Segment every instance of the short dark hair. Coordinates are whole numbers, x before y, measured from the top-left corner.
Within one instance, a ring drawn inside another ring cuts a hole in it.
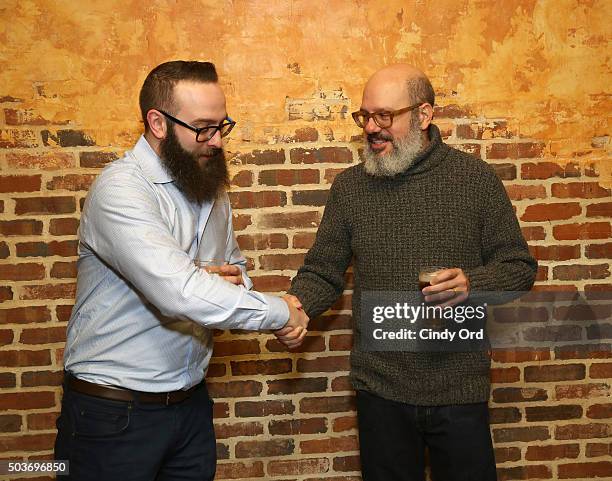
[[[146,131],[149,127],[146,116],[148,111],[152,109],[161,109],[172,112],[175,106],[174,97],[174,87],[180,80],[186,80],[207,83],[218,83],[218,76],[214,64],[210,62],[190,61],[184,61],[178,60],[163,63],[154,68],[147,76],[140,91],[139,102],[142,116]]]
[[[426,76],[418,76],[409,79],[407,82],[407,88],[410,99],[410,104],[412,104],[428,102],[433,108],[435,100],[435,94],[432,86],[429,80]]]

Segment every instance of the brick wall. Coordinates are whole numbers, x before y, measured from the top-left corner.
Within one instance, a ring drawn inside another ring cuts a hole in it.
[[[12,5],[0,90],[0,458],[50,459],[59,404],[64,334],[75,292],[76,231],[86,192],[99,170],[133,144],[140,130],[136,102],[138,89],[147,71],[159,62],[175,57],[211,59],[218,64],[228,96],[230,114],[240,122],[227,146],[231,169],[235,229],[257,289],[278,294],[285,290],[312,242],[332,180],[337,173],[360,160],[361,135],[347,113],[358,108],[364,79],[385,62],[409,61],[429,72],[440,100],[435,119],[448,143],[492,163],[506,187],[533,253],[540,261],[537,288],[594,291],[611,288],[612,250],[609,115],[609,73],[604,64],[605,24],[596,4],[506,1],[501,12],[476,2],[365,2],[276,2],[265,0],[256,5],[203,3],[201,11],[184,12],[176,4],[114,6],[114,17],[104,9],[38,4],[46,18]],[[208,377],[214,398],[219,460],[218,479],[360,480],[354,398],[347,379],[351,337],[350,320],[351,274],[347,273],[348,289],[331,311],[312,322],[305,346],[298,353],[287,353],[273,337],[243,332],[219,333]],[[586,479],[612,477],[609,339],[592,349],[561,352],[545,348],[531,352],[499,351],[494,353],[491,417],[500,479]],[[202,22],[209,27],[210,44],[184,45],[199,34]],[[612,315],[604,308],[595,319],[605,325]]]

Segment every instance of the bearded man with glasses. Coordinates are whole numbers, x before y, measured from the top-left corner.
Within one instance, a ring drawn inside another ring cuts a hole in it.
[[[363,162],[340,173],[333,183],[315,241],[290,288],[311,319],[331,307],[344,290],[346,268],[353,262],[354,290],[352,298],[354,338],[351,356],[351,380],[356,392],[363,481],[425,481],[425,454],[427,449],[434,481],[495,481],[496,471],[488,419],[488,401],[490,393],[490,359],[485,349],[460,352],[449,347],[446,351],[386,349],[365,339],[369,321],[361,297],[381,291],[419,294],[419,270],[424,266],[447,266],[437,270],[431,285],[422,289],[425,301],[437,301],[453,306],[465,301],[471,291],[528,291],[536,278],[537,263],[530,254],[505,190],[491,166],[444,143],[433,121],[434,90],[424,73],[408,65],[390,65],[375,73],[366,83],[360,109],[352,114],[365,139]]]
[[[272,330],[282,333],[282,341],[289,349],[301,345],[308,319],[295,301],[254,292],[233,232],[231,211],[227,194],[228,174],[222,140],[236,124],[227,114],[225,98],[213,63],[174,61],[159,65],[149,73],[141,89],[140,104],[145,131],[133,149],[104,169],[89,192],[80,222],[77,297],[68,326],[64,363],[64,391],[55,447],[55,459],[69,460],[69,480],[159,481],[182,480],[213,481],[216,465],[216,445],[212,419],[212,405],[204,379],[212,353],[214,329]],[[220,259],[226,262],[208,270],[197,268],[196,261]]]

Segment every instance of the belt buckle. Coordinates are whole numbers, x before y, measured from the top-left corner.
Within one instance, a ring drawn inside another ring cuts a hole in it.
[[[166,398],[165,405],[168,406],[169,406],[170,402],[170,399],[171,393],[169,392],[166,393]]]

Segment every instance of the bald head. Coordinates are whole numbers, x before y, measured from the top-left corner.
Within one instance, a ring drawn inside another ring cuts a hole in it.
[[[418,103],[428,103],[433,107],[435,99],[434,91],[428,78],[422,71],[412,66],[405,64],[395,64],[384,67],[373,74],[367,82],[364,89],[364,98],[367,94],[372,95],[375,91],[377,96],[387,98],[389,102],[406,102],[410,105]]]

